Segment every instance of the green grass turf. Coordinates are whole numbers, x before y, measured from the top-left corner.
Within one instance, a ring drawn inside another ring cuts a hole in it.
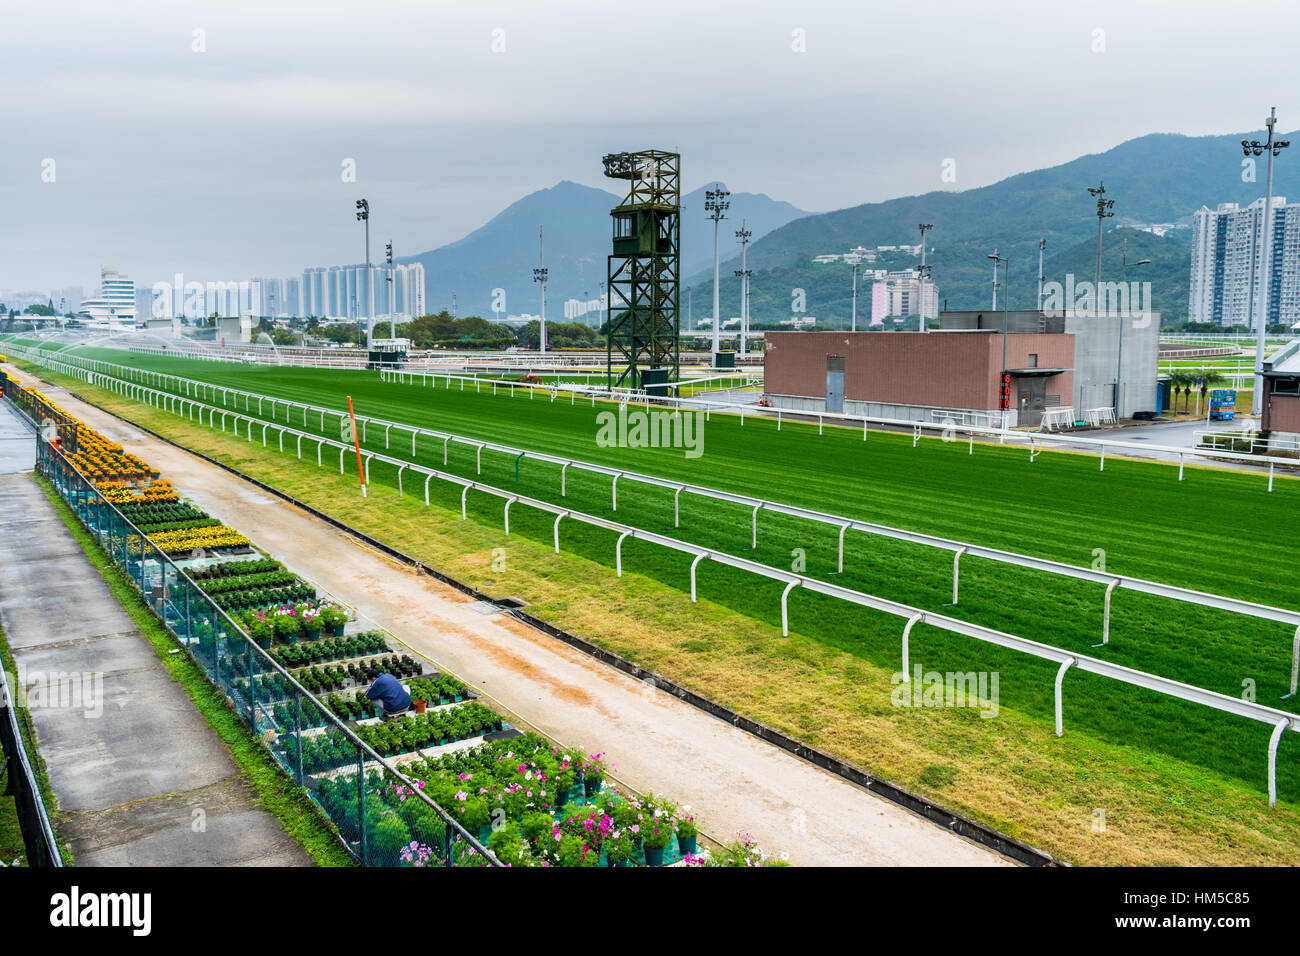
[[[306,402],[341,408],[351,394],[358,412],[808,506],[1084,565],[1103,550],[1109,570],[1286,606],[1295,604],[1284,543],[1295,537],[1295,480],[1279,478],[1273,494],[1260,476],[1189,467],[1181,484],[1175,467],[1110,458],[1103,474],[1092,456],[1046,452],[1030,465],[1023,449],[953,443],[872,432],[865,444],[858,430],[809,426],[716,416],[705,426],[704,456],[691,461],[680,450],[598,448],[594,408],[517,396],[380,383],[373,373],[235,366],[104,351],[98,357]],[[804,550],[809,575],[1236,696],[1252,681],[1259,701],[1296,711],[1296,701],[1278,701],[1289,673],[1289,628],[1122,591],[1114,599],[1110,647],[1091,648],[1100,638],[1103,588],[964,557],[961,605],[950,609],[951,554],[850,532],[844,574],[834,575],[835,529],[774,515],[760,516],[759,548],[749,553],[749,509],[682,496],[682,529],[672,530],[672,494],[623,481],[616,519],[788,569]],[[1267,727],[1091,676],[1071,673],[1066,682],[1066,726],[1083,726],[1117,744],[1159,750],[1262,788]],[[930,670],[998,670],[1003,706],[1051,720],[1053,665],[921,626],[912,632],[913,657]],[[883,666],[897,666],[901,621],[798,590],[791,597],[791,625],[819,642]],[[723,604],[769,622],[779,620],[780,585],[722,567],[703,565],[700,591]],[[524,459],[516,487],[513,457],[485,453],[482,481],[558,502],[559,468]],[[688,558],[630,540],[624,547],[624,565],[678,590],[686,589]],[[565,551],[609,566],[613,560],[613,535],[569,522],[561,527]],[[592,513],[609,513],[608,479],[570,470],[568,505]],[[511,534],[549,542],[552,518],[515,507]],[[1287,739],[1278,758],[1282,795],[1300,791],[1300,769]],[[471,514],[479,521],[500,526],[501,499],[471,495]],[[448,470],[474,475],[474,449],[453,446]],[[441,442],[422,438],[416,460],[441,468]],[[434,482],[434,503],[459,510],[459,490]],[[371,480],[395,486],[395,470],[375,464]],[[409,436],[393,436],[392,455],[409,458]],[[383,451],[382,433],[371,428],[367,447]],[[408,493],[423,487],[407,472]]]

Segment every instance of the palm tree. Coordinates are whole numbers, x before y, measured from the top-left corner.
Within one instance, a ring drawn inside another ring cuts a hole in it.
[[[1169,374],[1171,400],[1170,405],[1172,411],[1174,404],[1174,398],[1181,390],[1184,395],[1184,410],[1186,412],[1187,398],[1190,394],[1191,389],[1195,384],[1199,377],[1196,372],[1186,369],[1174,369]]]

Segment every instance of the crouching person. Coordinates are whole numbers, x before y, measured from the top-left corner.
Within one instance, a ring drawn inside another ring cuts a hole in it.
[[[406,713],[410,709],[412,702],[411,696],[396,677],[387,673],[380,673],[366,692],[366,697],[383,708],[383,719],[387,720]]]

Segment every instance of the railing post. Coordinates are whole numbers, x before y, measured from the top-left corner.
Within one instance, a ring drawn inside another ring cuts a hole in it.
[[[1109,583],[1105,593],[1103,619],[1103,639],[1101,643],[1091,646],[1096,647],[1107,645],[1109,640],[1109,628],[1110,622],[1112,597],[1115,590],[1121,582],[1120,578],[1116,578]]]
[[[1288,694],[1283,695],[1281,699],[1287,699],[1296,695],[1298,678],[1300,678],[1300,627],[1297,627],[1293,640],[1293,655],[1290,685],[1290,690]]]
[[[1062,663],[1055,678],[1054,689],[1055,711],[1055,735],[1059,737],[1063,736],[1063,719],[1062,686],[1064,676],[1067,670],[1078,661],[1074,658],[1070,658]]]
[[[694,558],[690,567],[690,599],[693,604],[697,602],[696,586],[697,576],[696,577],[697,567],[706,555],[705,553],[701,553]]]
[[[789,582],[783,591],[781,598],[782,636],[788,636],[789,631],[788,626],[788,594],[801,583],[798,580]]]
[[[964,546],[956,551],[954,556],[953,571],[952,600],[952,606],[957,606],[959,599],[959,562],[963,554],[967,552],[968,548]]]
[[[910,681],[910,634],[914,626],[925,619],[924,613],[918,612],[909,619],[903,631],[901,645],[902,667],[903,679],[905,683]]]
[[[621,533],[616,543],[616,576],[621,578],[622,574],[621,548],[625,538],[632,534],[631,530]]]

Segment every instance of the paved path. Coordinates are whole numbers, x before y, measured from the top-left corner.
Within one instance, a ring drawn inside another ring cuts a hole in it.
[[[0,619],[28,698],[40,748],[62,816],[58,828],[79,866],[150,866],[311,865],[310,857],[259,804],[226,749],[114,597],[29,473],[0,474]]]
[[[348,602],[416,648],[496,698],[556,739],[610,755],[620,777],[636,789],[663,793],[691,807],[723,841],[744,829],[772,852],[786,851],[796,865],[1011,865],[1005,858],[706,714],[504,614],[482,615],[470,597],[358,545],[353,539],[218,468],[154,438],[55,388],[42,388],[59,405],[155,466],[197,505],[240,530],[300,574]]]
[[[19,417],[8,401],[0,399],[0,474],[9,474],[33,470],[35,461],[35,445],[33,432]]]

